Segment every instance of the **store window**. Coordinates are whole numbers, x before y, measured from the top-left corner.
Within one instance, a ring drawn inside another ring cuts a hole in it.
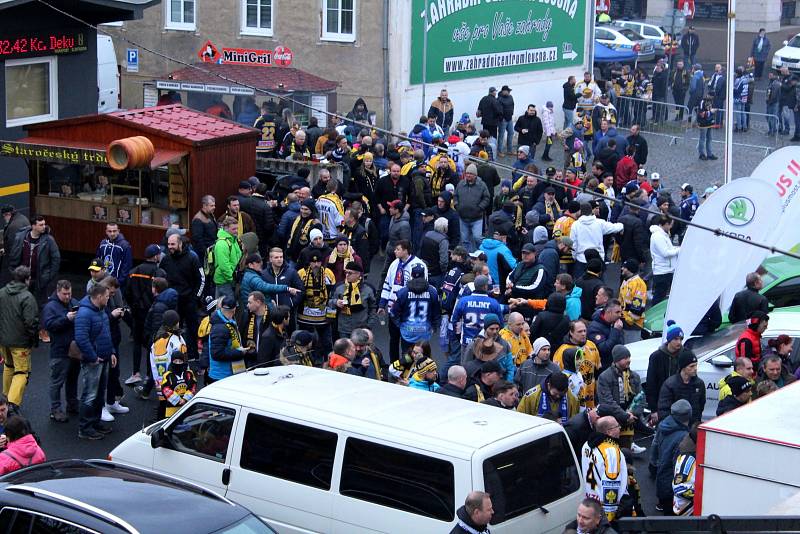
[[[273,0],[241,0],[242,23],[241,34],[248,35],[273,36]]]
[[[9,60],[5,62],[6,127],[12,127],[58,119],[57,62],[56,57],[46,57],[31,59]]]
[[[322,36],[323,40],[339,41],[346,42],[354,42],[356,38],[355,22],[356,10],[356,0],[322,0]]]
[[[196,29],[196,0],[167,0],[165,3],[166,14],[165,19],[165,28],[169,29],[184,30],[188,30],[192,31]]]

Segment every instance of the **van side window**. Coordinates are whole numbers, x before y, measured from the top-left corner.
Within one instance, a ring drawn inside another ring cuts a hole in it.
[[[341,495],[444,521],[453,521],[455,510],[454,501],[454,466],[447,461],[351,437],[346,442],[339,490]]]
[[[233,409],[202,403],[196,403],[181,415],[176,424],[170,426],[168,433],[172,444],[178,451],[198,455],[221,462],[225,461],[236,413]]]
[[[245,469],[324,490],[329,490],[331,486],[332,471],[338,437],[336,433],[255,414],[248,414],[242,447],[240,466]]]
[[[483,463],[483,470],[485,491],[491,494],[494,512],[492,524],[498,524],[519,516],[578,491],[580,484],[579,475],[574,461],[570,444],[563,432],[558,432],[486,459]]]

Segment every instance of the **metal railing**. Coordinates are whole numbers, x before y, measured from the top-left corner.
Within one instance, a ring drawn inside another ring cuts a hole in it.
[[[685,105],[626,96],[616,96],[615,105],[617,109],[618,128],[628,129],[634,124],[638,124],[641,132],[649,134],[668,137],[670,145],[685,141],[691,117],[691,112]]]

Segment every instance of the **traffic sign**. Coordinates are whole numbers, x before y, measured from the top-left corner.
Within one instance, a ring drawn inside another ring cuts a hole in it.
[[[128,48],[126,52],[127,62],[126,68],[127,72],[139,72],[139,50],[136,48]]]

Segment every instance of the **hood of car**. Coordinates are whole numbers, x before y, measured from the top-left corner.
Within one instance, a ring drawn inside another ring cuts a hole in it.
[[[788,59],[793,59],[800,60],[800,48],[787,46],[784,46],[775,52],[775,56]]]

